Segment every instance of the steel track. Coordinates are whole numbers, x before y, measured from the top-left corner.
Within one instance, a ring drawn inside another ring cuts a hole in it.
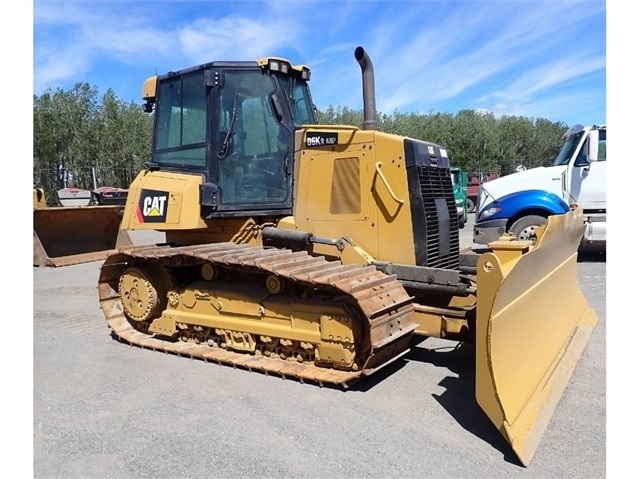
[[[240,245],[233,243],[216,243],[212,244],[175,247],[154,245],[122,248],[107,258],[101,268],[98,289],[101,308],[113,336],[130,345],[226,365],[321,385],[328,383],[347,387],[359,378],[370,374],[408,352],[410,340],[417,325],[410,319],[413,308],[412,300],[396,277],[387,275],[370,266],[346,265],[320,257],[314,257],[305,252]],[[328,294],[349,296],[357,306],[361,322],[368,325],[370,344],[355,345],[367,354],[364,365],[359,371],[347,371],[317,366],[312,363],[238,352],[211,346],[171,340],[160,336],[146,334],[135,329],[126,317],[118,293],[118,279],[129,263],[154,262],[169,268],[177,266],[209,262],[214,266],[273,274],[307,288],[322,290],[324,298]]]

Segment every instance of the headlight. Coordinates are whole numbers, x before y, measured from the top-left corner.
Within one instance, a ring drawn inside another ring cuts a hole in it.
[[[485,219],[494,215],[499,212],[502,209],[496,206],[493,206],[482,211],[479,216],[479,219]]]

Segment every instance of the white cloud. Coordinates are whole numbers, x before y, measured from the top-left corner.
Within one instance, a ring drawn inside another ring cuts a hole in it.
[[[168,1],[50,2],[36,0],[34,11],[35,37],[34,68],[36,93],[50,82],[71,83],[96,78],[105,85],[119,84],[118,78],[141,76],[140,70],[157,69],[161,72],[215,60],[248,60],[267,55],[292,56],[292,62],[308,64],[313,70],[312,93],[320,109],[330,104],[361,109],[360,72],[351,54],[356,46],[363,45],[371,57],[375,70],[378,111],[457,111],[463,108],[489,108],[495,104],[511,105],[514,111],[539,107],[539,117],[552,102],[544,101],[547,94],[555,95],[566,82],[586,84],[605,70],[605,29],[601,26],[606,6],[605,1],[465,1],[445,2],[307,1],[229,2],[211,1],[189,2]]]
[[[216,60],[248,60],[263,56],[278,50],[284,45],[293,40],[297,32],[296,24],[285,20],[269,21],[263,18],[259,19],[252,19],[240,17],[226,17],[224,18],[202,18],[183,28],[178,33],[181,48],[193,63],[201,63]],[[238,59],[238,54],[244,57]]]

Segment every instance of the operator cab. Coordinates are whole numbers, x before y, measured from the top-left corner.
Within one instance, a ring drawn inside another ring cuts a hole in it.
[[[288,61],[277,58],[266,58],[253,62],[213,62],[175,72],[149,78],[143,85],[144,110],[155,114],[152,144],[152,155],[149,169],[200,175],[204,178],[200,193],[202,217],[286,215],[292,213],[292,179],[295,129],[304,124],[316,124],[317,120],[308,85],[310,70],[304,66],[292,66]]]

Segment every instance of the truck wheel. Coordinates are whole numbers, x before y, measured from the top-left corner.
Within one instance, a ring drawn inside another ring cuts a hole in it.
[[[468,213],[470,213],[474,212],[475,208],[475,204],[473,200],[469,198],[467,198],[466,202],[466,206]]]
[[[531,240],[534,244],[536,241],[536,237],[534,229],[535,227],[544,225],[547,221],[547,219],[541,216],[535,215],[531,215],[520,218],[513,224],[509,231],[512,234],[519,240]]]

